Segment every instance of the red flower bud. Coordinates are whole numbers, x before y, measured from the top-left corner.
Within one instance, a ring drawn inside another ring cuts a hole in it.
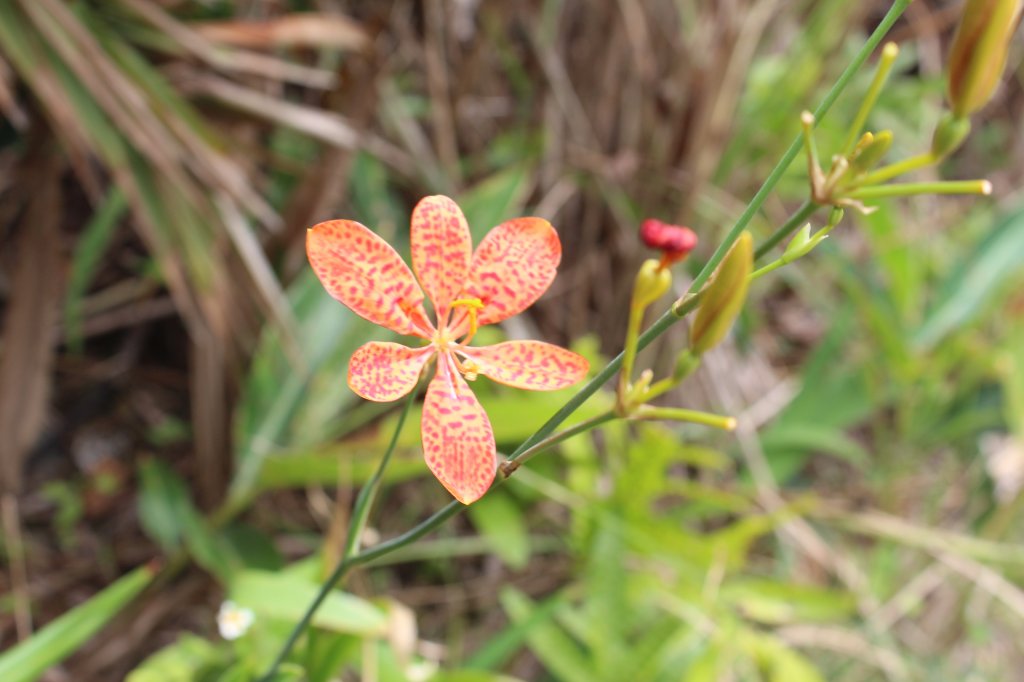
[[[663,252],[662,262],[666,265],[684,259],[695,247],[698,240],[697,235],[687,227],[668,224],[656,219],[647,219],[642,222],[640,229],[640,236],[645,245]]]

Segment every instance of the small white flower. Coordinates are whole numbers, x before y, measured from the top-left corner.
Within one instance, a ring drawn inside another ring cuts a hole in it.
[[[986,459],[986,469],[994,484],[996,500],[1002,505],[1009,504],[1017,495],[1024,485],[1024,443],[1010,435],[986,434],[981,439],[980,447]]]
[[[409,682],[425,682],[436,675],[439,669],[439,665],[435,662],[424,660],[411,663],[405,669],[406,676]]]
[[[217,622],[220,635],[227,640],[234,640],[245,634],[254,621],[254,614],[251,609],[240,607],[233,602],[229,600],[222,603],[217,616]]]

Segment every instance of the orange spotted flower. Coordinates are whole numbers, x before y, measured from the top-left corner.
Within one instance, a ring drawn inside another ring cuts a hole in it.
[[[425,459],[434,476],[462,503],[468,504],[480,498],[492,484],[498,463],[492,425],[467,383],[481,374],[506,385],[533,390],[555,390],[574,384],[584,377],[589,367],[583,356],[541,341],[512,341],[476,348],[468,345],[480,325],[497,323],[520,312],[535,302],[550,286],[562,253],[555,228],[541,218],[516,218],[493,228],[473,253],[469,229],[462,211],[451,198],[433,195],[418,202],[411,217],[412,272],[388,243],[357,221],[336,220],[320,223],[307,232],[307,253],[311,265],[328,293],[367,320],[399,333],[419,337],[427,343],[416,348],[388,342],[369,342],[356,350],[349,364],[348,383],[352,390],[369,401],[394,401],[414,390],[424,366],[436,356],[437,370],[426,391],[421,428]],[[432,323],[422,304],[428,297],[436,314],[436,324]]]

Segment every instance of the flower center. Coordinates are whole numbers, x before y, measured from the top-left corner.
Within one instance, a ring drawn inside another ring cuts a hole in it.
[[[456,353],[459,349],[467,344],[474,337],[478,327],[477,311],[483,308],[483,302],[477,298],[467,298],[453,301],[451,305],[453,310],[459,306],[466,307],[469,320],[469,330],[462,340],[458,341],[451,334],[446,323],[439,326],[432,341],[439,354],[447,355],[456,369],[462,374],[467,381],[476,380],[479,369],[473,361],[469,359],[460,360]]]

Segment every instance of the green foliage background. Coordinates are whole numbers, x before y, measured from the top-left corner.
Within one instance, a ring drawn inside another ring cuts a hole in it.
[[[385,336],[329,298],[304,263],[304,229],[322,218],[353,217],[405,249],[409,208],[424,193],[449,192],[463,206],[476,240],[506,217],[541,213],[559,228],[566,256],[554,289],[535,309],[480,342],[525,334],[571,345],[598,365],[621,347],[632,275],[645,255],[635,230],[645,216],[688,223],[702,238],[689,272],[702,264],[799,128],[799,118],[843,68],[888,3],[804,2],[652,3],[262,2],[19,0],[0,4],[0,194],[5,353],[25,328],[11,325],[18,262],[28,257],[43,215],[61,259],[60,290],[39,304],[60,313],[51,355],[27,362],[64,437],[52,449],[68,461],[83,425],[67,409],[111,358],[127,358],[117,403],[135,405],[158,369],[175,379],[157,419],[105,407],[112,430],[136,434],[110,471],[68,466],[48,474],[36,446],[6,451],[5,493],[20,504],[24,542],[6,532],[3,556],[28,571],[0,600],[3,647],[14,644],[19,600],[27,596],[42,632],[0,658],[0,679],[32,679],[52,664],[78,679],[251,681],[264,669],[337,558],[353,491],[369,477],[397,422],[389,406],[363,404],[344,384],[347,360],[358,344]],[[332,594],[278,680],[765,680],[1007,680],[1024,664],[1024,555],[1020,525],[1024,471],[1024,298],[1020,46],[1012,49],[1006,85],[977,119],[968,145],[926,177],[991,177],[993,198],[924,197],[884,203],[870,216],[851,215],[813,255],[758,281],[735,333],[668,402],[736,414],[744,426],[733,436],[694,426],[613,423],[537,458],[455,524],[357,574]],[[925,150],[943,104],[942,58],[956,17],[952,8],[917,5],[893,31],[902,55],[868,127],[894,131],[894,159]],[[448,502],[421,462],[417,407],[412,408],[371,524],[378,537],[392,537]],[[527,438],[573,393],[521,394],[480,380],[475,386],[505,453]],[[94,597],[73,611],[70,595],[39,592],[64,561],[93,551],[106,558],[81,581]],[[807,195],[806,168],[796,163],[751,228],[762,239]],[[837,151],[872,74],[863,71],[818,130],[822,153]],[[234,643],[219,638],[213,619],[223,598],[253,610],[256,624]],[[244,20],[278,28],[303,15],[315,22],[293,35],[217,33],[215,24]],[[685,337],[679,328],[639,362],[665,372]],[[599,392],[572,418],[579,422],[612,406],[611,392]],[[116,542],[108,518],[129,518],[130,548]],[[141,557],[162,557],[162,568],[135,569]],[[139,329],[147,350],[124,352]]]

